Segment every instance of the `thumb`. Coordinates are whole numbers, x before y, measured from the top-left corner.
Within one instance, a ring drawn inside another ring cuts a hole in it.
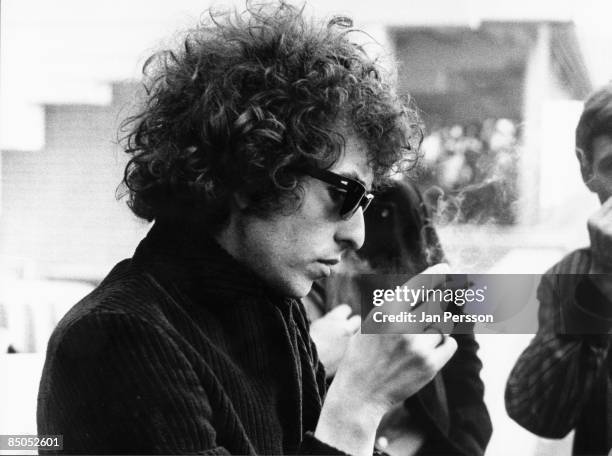
[[[328,314],[329,318],[330,317],[342,319],[347,319],[351,313],[352,311],[351,307],[349,305],[345,304],[340,304],[332,309]]]

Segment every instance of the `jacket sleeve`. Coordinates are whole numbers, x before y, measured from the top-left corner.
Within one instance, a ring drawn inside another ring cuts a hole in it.
[[[459,455],[483,455],[492,434],[492,426],[489,414],[484,401],[484,385],[480,377],[482,363],[477,354],[479,346],[473,334],[457,334],[451,336],[456,339],[458,346],[457,352],[442,370],[442,375],[447,393],[448,406],[451,425],[449,439],[458,450]]]
[[[558,280],[570,280],[566,277],[548,273],[543,276],[538,290],[539,308],[539,328],[537,334],[519,358],[511,373],[506,386],[505,401],[508,414],[523,427],[540,436],[550,438],[562,438],[577,425],[577,421],[606,367],[605,361],[609,351],[610,339],[607,333],[612,326],[611,321],[604,315],[597,315],[603,309],[612,309],[612,305],[595,288],[586,277],[579,280],[571,292],[559,293]]]
[[[492,426],[489,414],[484,401],[484,385],[479,376],[482,364],[477,354],[478,345],[473,334],[452,334],[458,345],[458,349],[451,359],[438,374],[442,380],[445,401],[441,404],[426,398],[424,389],[412,398],[407,399],[406,405],[418,413],[425,421],[421,421],[427,434],[427,438],[419,454],[447,454],[472,456],[483,455],[492,434]],[[435,407],[442,407],[447,410],[447,415],[433,412]],[[431,384],[426,388],[432,388]]]

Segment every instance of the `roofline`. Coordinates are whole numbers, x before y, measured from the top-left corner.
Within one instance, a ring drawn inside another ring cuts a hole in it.
[[[505,26],[522,29],[536,37],[538,28],[543,25],[548,25],[551,30],[551,61],[555,63],[558,70],[558,75],[568,88],[573,98],[581,100],[586,98],[593,89],[593,81],[584,57],[576,32],[575,23],[570,20],[528,20],[516,21],[487,19],[479,22],[477,26],[464,24],[414,25],[392,25],[387,29],[396,33],[403,31],[426,32],[434,33],[448,31],[471,31],[486,30],[487,26]]]

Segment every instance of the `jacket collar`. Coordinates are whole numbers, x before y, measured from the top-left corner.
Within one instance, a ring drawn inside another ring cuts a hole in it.
[[[181,291],[196,299],[208,295],[223,296],[237,302],[250,298],[267,298],[276,302],[286,302],[292,300],[277,295],[251,270],[235,259],[219,245],[206,228],[195,223],[177,219],[156,221],[147,235],[138,246],[133,258],[134,263],[152,271],[155,278],[165,283],[169,281]]]

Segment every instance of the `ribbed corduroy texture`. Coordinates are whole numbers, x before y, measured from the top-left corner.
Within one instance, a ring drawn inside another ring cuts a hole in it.
[[[325,391],[324,373],[309,335],[303,307],[299,302],[274,295],[249,271],[236,262],[211,239],[179,223],[157,223],[138,248],[133,259],[120,262],[99,287],[74,307],[59,324],[50,340],[38,398],[38,434],[64,434],[64,453],[156,453],[177,454],[182,453],[230,454],[337,453],[335,449],[317,441],[308,431],[314,431]]]

